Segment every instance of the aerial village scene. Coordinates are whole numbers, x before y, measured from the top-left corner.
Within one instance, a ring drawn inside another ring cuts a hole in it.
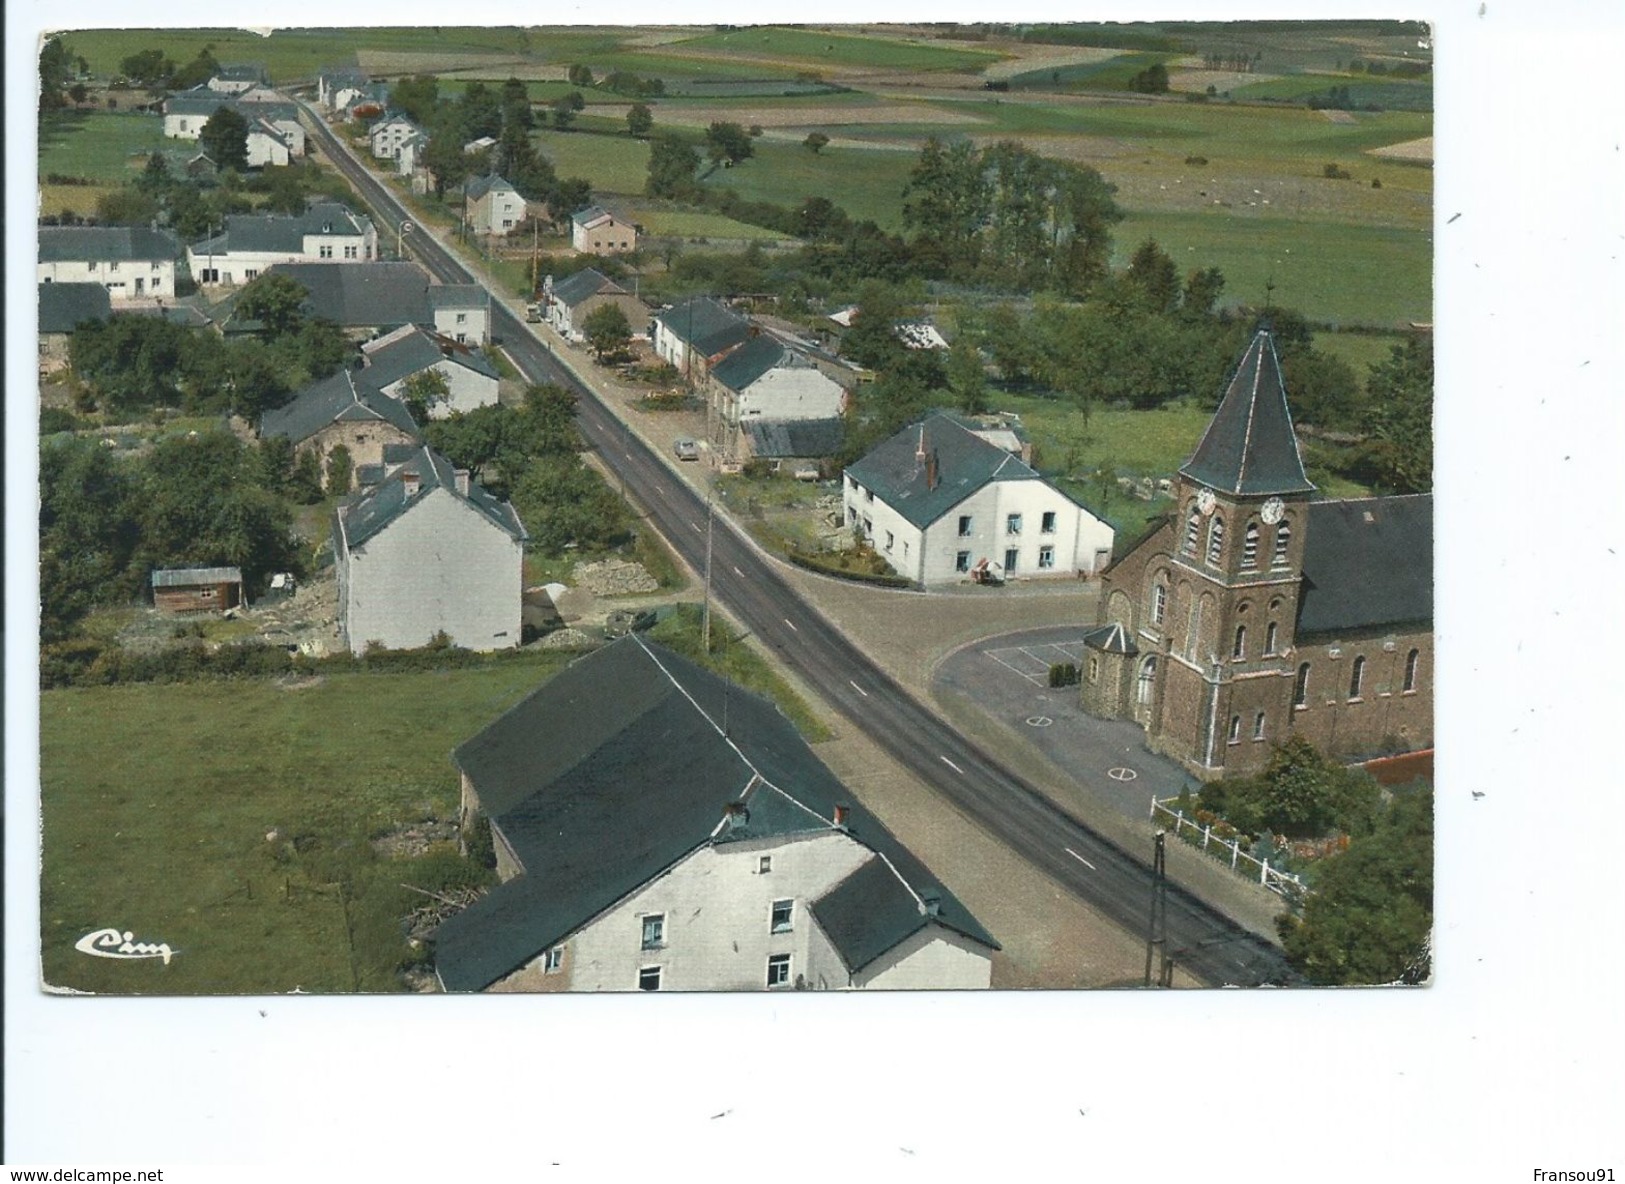
[[[38,174],[41,973],[46,990],[109,996],[1408,986],[1433,979],[1433,49],[1425,24],[1368,20],[1220,23],[65,30],[42,42]]]

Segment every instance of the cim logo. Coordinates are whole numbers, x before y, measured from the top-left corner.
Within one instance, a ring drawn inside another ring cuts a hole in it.
[[[105,927],[87,934],[75,943],[75,949],[88,955],[119,960],[133,960],[160,957],[167,966],[174,952],[168,945],[134,941],[132,932]]]

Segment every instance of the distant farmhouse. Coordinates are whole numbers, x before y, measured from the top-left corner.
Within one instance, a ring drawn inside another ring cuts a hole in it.
[[[572,664],[452,754],[461,775],[464,829],[488,819],[501,885],[440,925],[433,938],[437,976],[446,991],[610,991],[987,988],[996,941],[923,864],[854,799],[772,704],[635,633]]]
[[[387,395],[405,400],[407,383],[417,375],[431,371],[440,375],[448,388],[445,396],[430,403],[430,418],[445,418],[456,412],[466,412],[497,403],[500,376],[481,350],[410,324],[361,345],[366,364],[360,376]]]
[[[103,285],[95,283],[58,283],[42,282],[37,285],[40,369],[43,374],[52,373],[68,365],[68,346],[70,335],[81,323],[104,322],[110,317],[112,308],[107,289]]]
[[[646,337],[649,318],[647,307],[642,300],[594,269],[586,268],[556,282],[550,282],[543,292],[547,319],[554,329],[568,340],[578,343],[585,340],[584,321],[595,311],[606,304],[621,307],[634,337]]]
[[[509,182],[499,176],[483,176],[468,180],[464,185],[466,218],[471,232],[478,235],[507,235],[527,217],[527,202]]]
[[[396,159],[403,143],[422,134],[422,130],[406,116],[398,113],[387,116],[373,124],[368,130],[371,153],[376,159]]]
[[[38,229],[39,256],[36,276],[38,283],[99,283],[114,303],[175,294],[176,259],[181,255],[180,243],[169,231],[130,226],[46,227]]]
[[[940,411],[897,433],[845,470],[843,493],[846,524],[858,530],[898,573],[925,587],[974,579],[986,572],[998,579],[1090,575],[1105,569],[1111,558],[1114,529],[1048,482],[1015,452],[985,439],[975,426]]]
[[[261,136],[276,136],[290,157],[303,157],[307,150],[305,130],[299,120],[299,107],[280,92],[257,87],[227,94],[204,86],[167,96],[163,102],[165,137],[194,140],[199,138],[206,123],[222,107],[233,110],[243,116],[251,131],[251,141],[257,127]],[[260,144],[257,154],[251,142],[249,167],[260,167],[267,163],[287,163],[268,158],[276,153],[269,141]]]
[[[331,454],[336,447],[343,446],[352,462],[352,485],[363,467],[382,464],[387,445],[416,445],[421,441],[420,429],[402,402],[381,392],[356,370],[346,368],[307,387],[285,406],[263,413],[260,425],[260,438],[283,437],[292,442],[296,454],[313,451],[324,476],[328,471]]]
[[[317,89],[318,102],[331,115],[346,111],[354,102],[367,94],[370,81],[369,76],[357,67],[345,65],[325,68],[319,73]]]
[[[697,383],[707,375],[712,366],[751,337],[752,329],[750,321],[711,297],[695,297],[656,314],[654,318],[653,344],[657,356]]]
[[[275,264],[297,262],[372,262],[377,256],[377,231],[370,219],[334,202],[317,202],[302,214],[247,214],[226,216],[224,230],[187,248],[188,266],[197,283],[208,286],[246,284]]]
[[[424,446],[375,485],[337,509],[333,528],[341,641],[359,655],[374,641],[391,648],[417,648],[444,633],[456,647],[482,651],[512,648],[520,645],[523,543],[527,535],[511,505],[497,500],[439,454]]]
[[[412,262],[338,263],[318,262],[282,263],[268,270],[300,283],[307,291],[306,311],[310,315],[330,320],[356,335],[368,336],[414,323],[432,329],[459,343],[483,345],[490,339],[490,295],[478,285],[432,285],[426,272]]]
[[[726,462],[742,460],[747,450],[760,457],[753,444],[747,448],[748,425],[818,422],[832,425],[834,438],[838,441],[840,420],[849,393],[802,352],[767,334],[759,334],[732,351],[710,370],[710,392],[714,409],[712,442]]]
[[[236,95],[267,85],[269,80],[263,65],[255,64],[233,64],[223,66],[204,84],[206,89],[217,94]]]
[[[635,250],[637,242],[636,228],[599,206],[593,206],[572,215],[572,247],[579,252],[595,254],[620,254]]]
[[[1087,640],[1083,706],[1097,714],[1132,719],[1145,727],[1149,743],[1203,778],[1258,771],[1276,743],[1297,735],[1332,753],[1366,755],[1393,747],[1432,747],[1432,495],[1318,501],[1304,472],[1272,335],[1261,329],[1251,341],[1202,440],[1176,477],[1175,511],[1117,562],[1105,576],[1098,624]]]

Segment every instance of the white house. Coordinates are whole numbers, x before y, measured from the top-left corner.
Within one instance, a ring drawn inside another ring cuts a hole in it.
[[[264,119],[256,119],[249,127],[246,142],[248,168],[261,168],[267,166],[287,166],[294,157],[288,135]]]
[[[291,156],[302,157],[306,151],[305,131],[299,120],[298,107],[279,92],[258,88],[238,94],[216,93],[205,86],[167,96],[164,101],[164,136],[197,141],[207,121],[222,107],[237,111],[252,128],[260,120],[281,135]]]
[[[751,422],[839,421],[848,393],[804,354],[769,334],[754,336],[721,360],[710,370],[711,398],[717,414],[713,418],[713,441],[725,459],[738,459],[744,448],[744,425]]]
[[[1094,575],[1110,564],[1114,529],[1051,485],[1018,456],[988,441],[957,418],[939,412],[895,434],[845,471],[843,494],[846,525],[859,528],[875,549],[900,574],[925,587],[967,580],[984,570],[1002,579]]]
[[[337,509],[333,527],[341,641],[359,655],[374,641],[391,648],[417,648],[444,632],[456,646],[482,652],[520,645],[523,543],[527,535],[511,505],[498,501],[444,458],[425,446],[411,461],[396,468],[387,478]]]
[[[629,252],[636,249],[637,237],[636,229],[631,223],[622,220],[600,206],[593,206],[572,215],[572,246],[579,252],[597,254],[615,254]]]
[[[711,297],[695,297],[658,313],[654,318],[653,343],[656,354],[663,360],[696,381],[709,372],[710,367],[751,336],[750,321]]]
[[[431,316],[426,324],[432,323],[435,331],[460,343],[487,344],[490,339],[491,318],[490,295],[484,288],[476,284],[459,285],[443,284],[431,284],[426,292]]]
[[[570,665],[452,754],[461,776],[464,828],[488,820],[501,884],[466,910],[446,920],[434,934],[436,973],[446,991],[562,991],[987,988],[996,941],[923,864],[854,799],[772,704],[635,633]]]
[[[527,208],[525,200],[509,182],[498,176],[482,176],[465,181],[465,208],[469,229],[473,234],[494,235],[507,235],[526,218]]]
[[[204,84],[207,89],[216,93],[230,95],[237,95],[259,88],[268,80],[263,66],[255,64],[236,64],[223,66]]]
[[[480,349],[408,324],[361,345],[366,364],[361,377],[387,395],[404,400],[408,380],[431,369],[445,379],[447,395],[430,402],[430,418],[446,418],[454,412],[466,412],[498,402],[500,376]]]
[[[595,270],[588,267],[554,283],[550,276],[544,291],[544,301],[548,323],[562,336],[577,343],[585,340],[584,322],[596,309],[606,304],[612,304],[621,308],[634,338],[647,338],[647,307],[641,299]]]
[[[370,81],[366,73],[353,66],[337,66],[323,70],[318,77],[318,101],[332,115],[347,109],[351,103],[365,95]]]
[[[38,228],[39,255],[36,278],[39,283],[97,283],[106,288],[110,300],[115,302],[153,297],[173,297],[175,290],[176,262],[182,252],[178,240],[168,231],[126,226]]]
[[[377,258],[377,230],[370,219],[334,202],[317,202],[301,214],[258,214],[228,215],[222,232],[188,247],[187,256],[192,275],[202,285],[248,283],[274,264],[307,262],[318,263],[369,262]]]
[[[368,131],[372,155],[378,159],[395,159],[399,154],[401,146],[407,139],[421,134],[421,129],[403,114],[393,114],[375,123]]]

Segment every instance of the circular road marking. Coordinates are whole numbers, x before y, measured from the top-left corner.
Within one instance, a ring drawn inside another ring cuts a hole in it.
[[[1041,728],[1051,726],[1053,722],[1051,718],[1040,715],[1037,715],[1026,718],[1025,722],[1029,727]]]
[[[1133,780],[1137,778],[1137,772],[1131,768],[1121,767],[1109,769],[1108,776],[1112,779],[1125,782]]]

